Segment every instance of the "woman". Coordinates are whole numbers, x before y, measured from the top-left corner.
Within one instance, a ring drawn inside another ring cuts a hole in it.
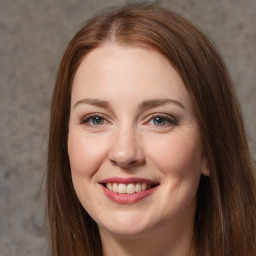
[[[51,238],[52,256],[66,255],[210,255],[227,256],[256,255],[256,187],[254,167],[249,152],[239,105],[226,68],[217,52],[205,36],[187,20],[173,13],[156,6],[128,6],[93,18],[74,36],[66,50],[61,63],[53,95],[49,141],[47,186],[48,202],[48,214]]]

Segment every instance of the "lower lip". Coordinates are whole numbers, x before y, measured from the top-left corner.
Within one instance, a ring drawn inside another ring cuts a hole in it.
[[[120,204],[132,204],[138,202],[147,197],[153,193],[157,187],[154,187],[144,191],[132,194],[125,194],[115,193],[104,186],[102,186],[104,192],[107,197],[113,201]]]

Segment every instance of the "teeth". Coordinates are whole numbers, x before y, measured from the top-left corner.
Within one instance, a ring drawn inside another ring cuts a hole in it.
[[[121,194],[126,193],[127,193],[126,190],[127,192],[126,185],[124,184],[119,184],[118,189],[118,193],[123,193]]]
[[[135,189],[134,184],[128,184],[127,189],[127,194],[134,194],[135,193]]]
[[[113,190],[112,187],[113,187],[112,183],[107,183],[106,185],[108,189],[112,191]]]
[[[141,192],[141,185],[142,184],[138,183],[135,185],[135,189],[136,193]]]
[[[142,191],[145,191],[147,188],[147,184],[146,183],[142,183]]]
[[[116,193],[125,194],[131,194],[138,193],[142,191],[144,191],[152,187],[150,186],[152,185],[147,185],[147,183],[135,183],[125,184],[119,183],[121,184],[115,183],[106,183],[106,187],[110,190]]]
[[[112,190],[113,192],[117,193],[118,191],[118,184],[117,183],[113,183]],[[110,190],[111,190],[111,189],[110,188]]]

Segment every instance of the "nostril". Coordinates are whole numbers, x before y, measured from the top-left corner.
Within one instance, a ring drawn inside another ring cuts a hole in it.
[[[134,160],[135,161],[130,161],[128,164],[129,166],[137,164],[138,162]]]
[[[128,166],[132,165],[136,163],[136,161],[116,161],[112,159],[110,159],[110,162],[115,166]]]
[[[118,166],[118,163],[116,161],[112,160],[109,161],[113,164],[111,165]]]
[[[127,162],[123,161],[122,162],[120,161],[118,162],[114,160],[110,160],[110,162],[111,162],[113,166],[117,166],[125,168],[123,167],[131,167],[139,165],[141,165],[145,162],[143,161],[137,161],[135,160]]]

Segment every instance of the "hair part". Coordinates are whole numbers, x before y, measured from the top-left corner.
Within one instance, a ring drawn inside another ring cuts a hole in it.
[[[211,256],[217,255],[222,256],[251,256],[256,255],[256,186],[254,165],[248,148],[242,116],[238,101],[228,72],[221,58],[210,41],[191,23],[178,15],[159,7],[150,5],[144,6],[128,6],[102,13],[89,21],[72,39],[65,52],[61,62],[52,98],[51,117],[48,152],[47,197],[48,216],[51,238],[52,256],[81,255],[97,256],[102,254],[102,248],[97,225],[83,208],[76,195],[72,184],[67,146],[69,115],[73,79],[82,60],[92,50],[108,43],[124,46],[151,47],[167,57],[182,79],[191,97],[199,126],[205,154],[208,160],[210,177],[202,176],[199,184],[192,247],[194,255]]]

